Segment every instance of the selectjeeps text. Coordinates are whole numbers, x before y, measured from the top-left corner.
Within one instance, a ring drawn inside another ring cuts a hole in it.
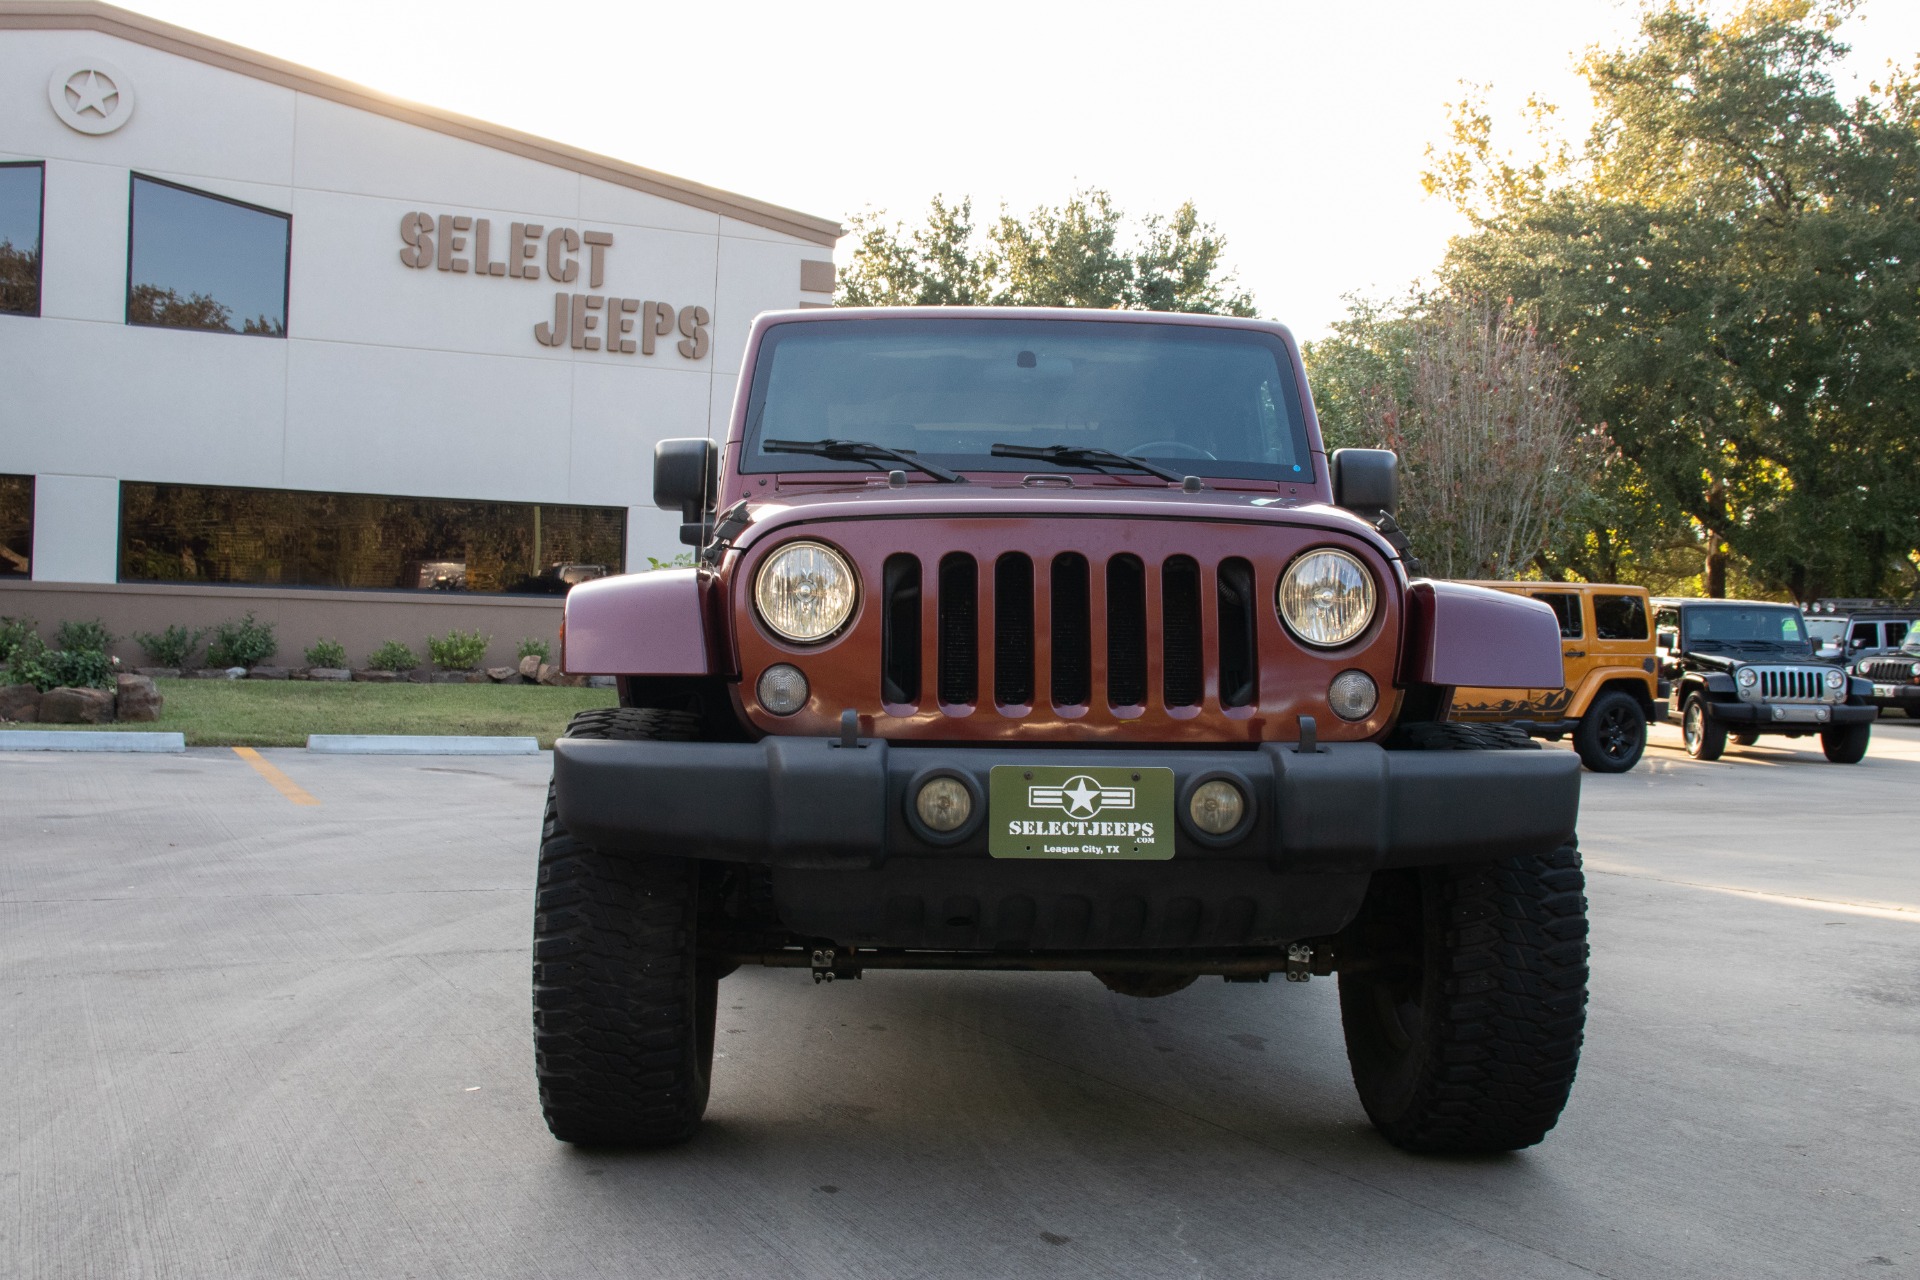
[[[841,310],[765,314],[753,325],[726,442],[667,440],[655,451],[655,501],[679,512],[698,566],[582,582],[566,599],[565,669],[618,677],[619,708],[580,714],[557,745],[540,855],[534,950],[534,1020],[539,1091],[552,1133],[577,1144],[661,1144],[689,1137],[707,1106],[718,982],[743,965],[807,968],[821,982],[892,969],[1089,971],[1116,993],[1161,997],[1210,975],[1246,983],[1337,974],[1349,1061],[1366,1112],[1389,1141],[1413,1151],[1492,1151],[1535,1144],[1557,1122],[1575,1075],[1587,997],[1586,902],[1575,839],[1580,761],[1509,726],[1448,723],[1452,688],[1563,688],[1560,627],[1546,604],[1410,574],[1390,452],[1324,450],[1294,339],[1278,324],[1200,316],[1047,310]]]

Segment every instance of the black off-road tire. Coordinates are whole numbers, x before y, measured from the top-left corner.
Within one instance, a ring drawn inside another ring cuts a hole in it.
[[[1601,692],[1590,705],[1573,732],[1573,744],[1585,768],[1598,773],[1621,773],[1632,769],[1642,756],[1647,740],[1647,715],[1640,702],[1625,691],[1614,689]]]
[[[1832,726],[1822,730],[1820,736],[1824,754],[1830,762],[1852,764],[1860,762],[1865,756],[1869,746],[1872,722],[1849,725]]]
[[[1353,961],[1342,965],[1338,990],[1352,1076],[1369,1119],[1389,1143],[1420,1153],[1484,1153],[1519,1149],[1538,1143],[1558,1122],[1575,1078],[1584,1029],[1588,970],[1586,899],[1578,848],[1571,842],[1544,856],[1377,874],[1353,928]]]
[[[692,1136],[707,1106],[717,1004],[717,973],[696,959],[699,863],[681,858],[605,856],[570,836],[560,821],[550,785],[540,850],[533,953],[533,1018],[537,1081],[545,1119],[554,1138],[581,1145],[661,1146]],[[697,735],[698,718],[690,713],[619,708],[584,712],[573,718],[566,737],[687,741]]]
[[[1733,732],[1728,735],[1729,742],[1733,745],[1743,747],[1751,747],[1758,743],[1760,736],[1757,732]]]
[[[1700,692],[1689,695],[1684,705],[1682,726],[1683,740],[1687,754],[1692,758],[1706,762],[1716,761],[1723,755],[1727,744],[1727,729],[1724,723],[1714,719],[1708,701]]]

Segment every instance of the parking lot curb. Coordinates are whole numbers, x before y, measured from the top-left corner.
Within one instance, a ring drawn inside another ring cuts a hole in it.
[[[0,730],[0,751],[39,751],[107,753],[183,753],[186,749],[184,735],[179,732],[131,731],[110,731],[100,732],[41,730]]]
[[[307,750],[327,754],[390,755],[536,755],[541,750],[535,737],[432,735],[315,735],[307,737]]]

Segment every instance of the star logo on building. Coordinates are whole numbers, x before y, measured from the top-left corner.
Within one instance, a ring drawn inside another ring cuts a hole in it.
[[[52,107],[61,120],[76,131],[96,135],[112,132],[126,123],[132,111],[132,91],[129,79],[116,68],[97,61],[70,63],[56,69],[49,83],[49,96]]]
[[[1103,786],[1088,775],[1076,775],[1060,786],[1029,786],[1029,807],[1036,809],[1062,809],[1070,818],[1089,819],[1106,810],[1128,811],[1135,807],[1135,788]]]

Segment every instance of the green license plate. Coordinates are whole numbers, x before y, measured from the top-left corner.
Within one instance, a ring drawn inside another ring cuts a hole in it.
[[[1174,854],[1175,787],[1173,770],[1165,768],[1062,766],[994,766],[990,772],[988,815],[990,856],[998,858],[1148,860],[1169,860]]]

